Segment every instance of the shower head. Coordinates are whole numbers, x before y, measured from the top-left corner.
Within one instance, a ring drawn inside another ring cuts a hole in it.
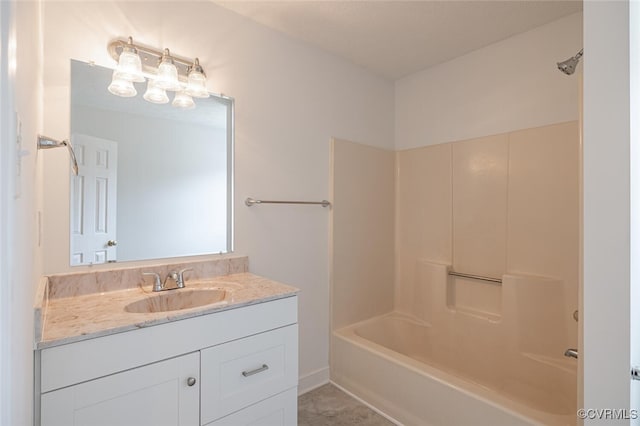
[[[572,75],[575,71],[580,59],[583,55],[583,49],[581,49],[576,55],[562,62],[557,62],[557,66],[559,70],[568,75]]]

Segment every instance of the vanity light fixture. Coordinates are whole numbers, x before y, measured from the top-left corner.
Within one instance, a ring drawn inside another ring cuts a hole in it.
[[[178,79],[178,72],[173,59],[170,55],[169,49],[165,49],[159,63],[155,82],[156,86],[162,89],[172,91],[177,91],[182,88]]]
[[[122,51],[118,59],[118,64],[114,72],[114,79],[119,79],[134,82],[144,82],[145,80],[142,70],[142,66],[140,57],[131,37],[129,37],[127,43],[122,46]]]
[[[169,99],[165,90],[157,86],[154,79],[149,79],[147,86],[147,89],[143,97],[146,101],[157,104],[164,104],[169,102]]]
[[[132,81],[126,79],[118,76],[118,71],[114,70],[113,74],[112,81],[108,87],[109,92],[115,95],[123,97],[131,97],[136,96],[137,92],[134,86]]]
[[[185,91],[187,95],[198,98],[209,98],[209,93],[206,88],[206,76],[202,67],[200,66],[198,57],[196,58],[192,66],[189,67],[188,72],[188,82],[187,87]]]
[[[173,100],[172,105],[179,108],[190,109],[196,107],[193,98],[206,98],[210,96],[206,86],[206,75],[197,57],[193,61],[172,55],[168,49],[158,50],[134,43],[131,36],[127,40],[119,39],[115,40],[108,45],[109,53],[118,63],[112,77],[112,81],[108,88],[111,93],[123,97],[132,97],[138,95],[134,84],[148,80],[147,88],[143,98],[149,102],[161,104],[170,102],[166,91],[176,92]]]
[[[181,91],[176,93],[174,99],[172,103],[173,106],[183,109],[193,109],[195,106],[195,104],[192,97],[188,95],[185,91]]]

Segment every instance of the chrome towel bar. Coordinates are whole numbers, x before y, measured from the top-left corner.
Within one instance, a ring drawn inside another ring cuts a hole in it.
[[[331,203],[327,200],[323,200],[318,202],[314,201],[286,201],[264,200],[257,200],[249,197],[245,200],[245,204],[250,207],[256,204],[295,204],[316,205],[320,205],[323,207],[330,207]]]
[[[456,276],[460,277],[473,279],[486,281],[498,283],[502,284],[502,279],[482,276],[463,273],[461,273],[453,271],[449,271],[448,274],[452,276]]]

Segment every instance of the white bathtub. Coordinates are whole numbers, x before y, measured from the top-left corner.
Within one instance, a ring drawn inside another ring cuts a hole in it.
[[[398,313],[391,313],[339,329],[332,335],[331,376],[334,382],[405,425],[467,425],[508,426],[538,424],[549,425],[576,425],[576,372],[571,360],[521,352],[517,345],[504,336],[504,331],[497,322],[457,316],[453,326],[441,332],[427,323]]]

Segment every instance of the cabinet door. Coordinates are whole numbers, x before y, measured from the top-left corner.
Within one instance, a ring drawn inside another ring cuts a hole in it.
[[[41,426],[178,426],[199,426],[199,371],[200,353],[196,352],[182,356],[115,374],[58,390],[42,394],[41,399]]]
[[[297,387],[296,387],[257,403],[230,415],[208,424],[205,426],[295,426],[297,423]]]

